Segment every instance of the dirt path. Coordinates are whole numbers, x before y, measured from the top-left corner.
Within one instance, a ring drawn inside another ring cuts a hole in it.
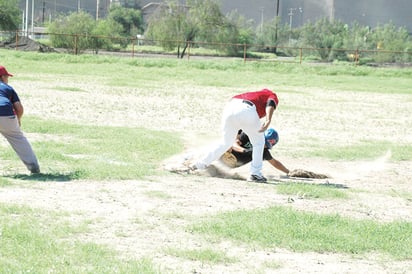
[[[260,208],[279,205],[291,207],[300,210],[336,214],[348,217],[386,222],[397,220],[412,221],[412,201],[404,196],[411,193],[412,162],[392,161],[389,153],[375,160],[351,162],[295,157],[293,151],[301,150],[305,143],[314,139],[323,141],[324,145],[354,143],[368,137],[391,141],[412,142],[412,136],[407,132],[412,126],[410,118],[400,118],[393,108],[397,108],[399,112],[409,112],[407,105],[398,105],[399,100],[406,100],[401,96],[359,94],[356,101],[347,100],[349,91],[344,95],[340,92],[330,91],[326,93],[309,89],[303,91],[304,97],[293,93],[280,95],[285,106],[300,105],[302,109],[280,108],[275,116],[275,126],[281,133],[281,141],[275,150],[275,157],[291,168],[303,168],[330,175],[332,179],[309,182],[321,184],[329,183],[346,189],[350,196],[348,200],[325,200],[304,198],[300,195],[289,196],[276,193],[276,181],[281,175],[265,163],[264,173],[274,180],[274,184],[256,184],[238,180],[213,178],[207,176],[181,175],[170,173],[163,176],[151,177],[144,181],[115,181],[25,182],[6,187],[0,188],[0,202],[5,203],[25,204],[32,207],[69,212],[71,221],[80,223],[91,219],[90,231],[82,236],[83,240],[106,244],[119,251],[122,256],[129,258],[150,258],[166,272],[181,273],[404,273],[412,272],[411,261],[395,261],[376,254],[359,255],[303,253],[277,248],[263,249],[228,241],[216,241],[190,232],[188,226],[208,215],[232,210]],[[35,82],[18,81],[14,85],[22,98],[27,113],[48,119],[58,119],[86,124],[113,124],[135,127],[142,126],[187,132],[187,147],[191,149],[207,143],[210,138],[217,138],[219,131],[215,127],[219,120],[220,113],[197,119],[196,125],[189,105],[175,104],[180,106],[178,110],[163,109],[165,119],[153,119],[160,114],[135,108],[143,99],[146,103],[144,109],[154,108],[156,102],[131,88],[129,93],[114,99],[111,91],[97,83],[91,88],[80,81],[76,83],[61,78],[51,81]],[[234,263],[212,264],[189,260],[173,256],[168,253],[168,248],[185,249],[210,249],[224,252],[228,257],[235,258]],[[57,85],[81,88],[84,92],[70,92],[56,90]],[[91,108],[87,100],[93,90],[99,90],[100,94]],[[326,104],[322,111],[308,107],[320,100]],[[335,102],[346,102],[347,107],[333,113]],[[114,105],[123,105],[122,110],[116,109],[110,113],[103,110],[112,109]],[[235,171],[242,175],[247,175],[247,166]],[[381,114],[378,109],[384,103],[388,112]],[[202,91],[207,95],[215,91],[206,88]],[[190,92],[189,86],[178,88]],[[218,111],[223,107],[222,103],[215,106]],[[28,135],[29,139],[41,137]],[[210,133],[204,138],[204,132]]]

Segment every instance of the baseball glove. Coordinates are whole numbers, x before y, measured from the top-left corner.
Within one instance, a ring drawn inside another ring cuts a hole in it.
[[[288,176],[292,177],[303,178],[309,178],[320,179],[324,179],[328,178],[328,176],[323,174],[319,174],[314,172],[309,171],[300,169],[296,169],[291,171],[288,173]]]
[[[221,157],[220,159],[222,163],[223,163],[227,166],[231,168],[235,168],[237,165],[237,158],[230,152],[225,152]]]

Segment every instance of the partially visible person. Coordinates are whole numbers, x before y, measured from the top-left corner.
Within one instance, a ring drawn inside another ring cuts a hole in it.
[[[260,182],[264,182],[268,180],[262,175],[262,168],[263,162],[262,157],[265,140],[264,135],[264,131],[269,127],[274,112],[279,102],[277,95],[272,91],[267,89],[257,91],[244,93],[233,96],[229,102],[225,106],[222,117],[223,138],[219,144],[215,147],[210,149],[208,154],[193,164],[190,169],[205,169],[214,161],[220,158],[232,145],[236,138],[237,133],[240,128],[248,135],[253,146],[252,159],[250,169],[250,176],[247,181]],[[261,123],[261,118],[266,118]]]
[[[246,133],[239,129],[236,141],[232,146],[231,152],[236,158],[236,166],[241,166],[248,163],[252,160],[252,154],[253,148],[249,138]],[[265,144],[263,154],[263,159],[269,162],[272,166],[288,175],[290,171],[279,161],[273,158],[269,150],[279,142],[279,136],[277,131],[273,128],[269,128],[264,132],[265,138]]]
[[[9,77],[14,76],[7,71],[5,67],[0,65],[0,133],[5,137],[27,168],[32,173],[40,173],[40,167],[36,156],[33,151],[31,146],[21,130],[21,120],[23,115],[24,109],[16,92],[8,83]]]

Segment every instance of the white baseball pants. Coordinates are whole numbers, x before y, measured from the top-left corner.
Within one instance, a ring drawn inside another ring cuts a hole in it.
[[[252,160],[250,170],[251,175],[257,175],[262,176],[263,152],[265,142],[264,133],[259,131],[261,127],[261,123],[255,107],[254,105],[250,105],[246,103],[241,99],[234,98],[226,104],[223,113],[222,118],[223,138],[219,144],[210,150],[208,154],[195,165],[201,167],[207,166],[217,159],[232,146],[235,141],[239,129],[242,129],[248,136],[253,147]]]

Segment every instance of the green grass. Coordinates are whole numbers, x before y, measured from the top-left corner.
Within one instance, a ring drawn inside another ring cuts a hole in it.
[[[125,260],[118,258],[115,252],[104,246],[89,242],[77,240],[75,236],[88,230],[81,224],[77,226],[66,221],[64,215],[59,215],[54,212],[47,212],[36,209],[36,210],[25,207],[0,204],[0,272],[11,273],[105,273],[161,273],[149,259],[133,260]]]
[[[194,232],[209,234],[228,239],[236,240],[244,243],[266,247],[278,247],[300,252],[312,251],[322,253],[326,252],[355,254],[378,253],[389,255],[397,259],[410,259],[412,255],[412,222],[394,222],[385,224],[364,220],[354,220],[336,215],[323,215],[312,213],[296,211],[285,207],[272,207],[267,209],[251,210],[242,210],[224,213],[211,217],[209,221],[204,221],[192,227]]]
[[[11,182],[7,179],[3,177],[0,177],[0,188],[3,187],[11,185]]]
[[[25,117],[25,131],[42,135],[46,133],[48,137],[43,142],[41,137],[31,143],[39,160],[43,174],[30,176],[31,179],[44,180],[53,180],[92,179],[98,180],[142,178],[149,175],[160,174],[158,168],[160,161],[182,150],[182,143],[176,133],[170,133],[159,131],[153,131],[141,128],[102,127],[98,126],[87,126],[72,124],[56,121],[48,121],[30,117]],[[0,158],[10,160],[12,164],[19,165],[19,160],[10,146],[0,152]],[[21,175],[15,175],[19,178],[27,178]]]
[[[310,199],[348,199],[349,197],[348,193],[343,189],[336,188],[336,185],[330,184],[320,184],[322,185],[303,183],[286,183],[282,184],[278,184],[276,187],[277,193],[281,194],[298,196],[299,198]]]
[[[12,72],[17,70],[21,75],[36,72],[39,76],[52,73],[58,75],[66,76],[75,75],[79,79],[91,77],[96,80],[100,79],[110,84],[122,83],[126,85],[130,84],[130,79],[134,79],[135,84],[147,84],[147,80],[156,86],[161,83],[153,79],[153,75],[161,76],[163,85],[170,83],[222,87],[280,86],[301,87],[322,87],[323,89],[348,90],[398,94],[410,94],[412,83],[412,69],[376,68],[349,65],[315,66],[311,64],[304,64],[300,65],[274,62],[244,62],[241,58],[225,60],[194,60],[166,58],[122,58],[98,55],[82,55],[78,56],[54,53],[46,54],[19,52],[7,50],[0,50],[0,60]],[[117,78],[110,82],[114,74]],[[52,68],[47,64],[54,63]],[[19,81],[17,76],[13,81]]]

